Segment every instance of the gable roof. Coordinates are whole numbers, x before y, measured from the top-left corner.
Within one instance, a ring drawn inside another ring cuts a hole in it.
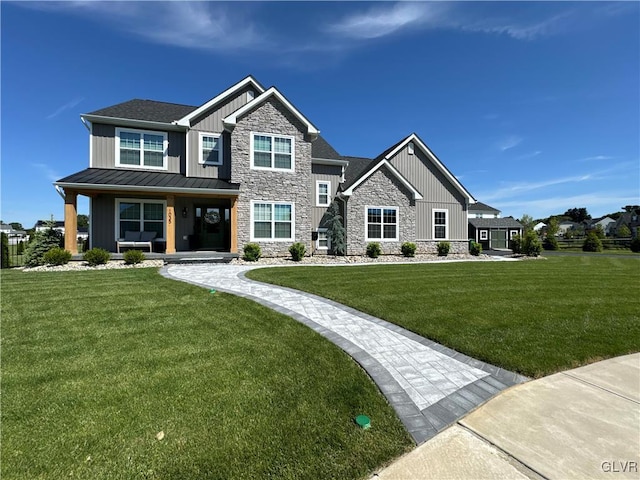
[[[176,120],[176,124],[184,126],[191,126],[191,121],[227,98],[231,95],[235,93],[249,85],[253,86],[261,95],[265,91],[264,87],[250,75],[249,75],[199,107],[196,108],[189,112],[186,112],[182,118]]]
[[[317,159],[327,159],[338,160],[342,158],[336,150],[319,134],[318,137],[311,145],[312,149],[312,158]]]
[[[198,107],[150,100],[134,99],[92,112],[82,116],[91,116],[117,118],[155,122],[164,123],[170,123],[182,117]]]
[[[488,205],[478,201],[474,204],[470,204],[469,209],[469,211],[487,211],[491,212],[500,213],[500,210],[494,208]]]
[[[342,156],[341,159],[348,161],[348,165],[345,171],[345,181],[343,185],[340,185],[342,189],[351,185],[364,171],[368,169],[373,161],[372,159],[363,157],[347,156]]]
[[[274,87],[270,87],[270,88],[254,99],[223,119],[223,124],[227,130],[233,130],[235,127],[239,118],[240,117],[252,110],[272,97],[274,97],[279,101],[305,126],[307,135],[314,139],[319,135],[319,130],[300,112]]]
[[[468,220],[471,225],[477,228],[523,228],[523,225],[519,222],[511,217],[506,217],[504,218],[469,218]]]

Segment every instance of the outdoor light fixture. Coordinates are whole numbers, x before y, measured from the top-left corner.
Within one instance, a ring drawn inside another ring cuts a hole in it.
[[[182,217],[185,218],[187,217],[188,213],[187,207],[184,207],[182,210]]]

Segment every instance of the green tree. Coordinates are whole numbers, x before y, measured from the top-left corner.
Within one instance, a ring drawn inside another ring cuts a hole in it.
[[[594,230],[593,229],[593,233],[600,239],[604,239],[606,235],[603,226],[598,224]]]
[[[531,216],[527,214],[523,214],[519,222],[523,225],[525,233],[533,229],[535,222],[532,216]]]
[[[616,236],[622,238],[628,237],[631,237],[632,232],[626,224],[623,224],[617,229]]]
[[[24,230],[24,229],[21,223],[19,222],[12,222],[8,224],[15,230]]]
[[[58,247],[62,247],[64,239],[62,233],[54,229],[55,224],[54,220],[46,223],[47,228],[44,230],[36,232],[32,241],[27,247],[25,255],[25,266],[30,267],[40,266],[44,264],[44,255],[53,248]]]
[[[87,215],[83,214],[78,214],[77,217],[77,227],[88,227],[89,223],[89,218]]]
[[[633,213],[640,214],[640,205],[627,205],[623,207],[624,211],[628,213]]]
[[[327,227],[327,233],[334,255],[339,255],[343,256],[346,255],[346,233],[337,203],[334,201],[330,206],[325,215],[326,220],[325,224]]]
[[[568,209],[563,215],[570,218],[574,222],[579,223],[585,220],[591,219],[591,215],[588,213],[587,209],[583,207],[584,208],[576,208]]]
[[[526,232],[523,238],[522,243],[522,253],[526,255],[535,257],[539,256],[542,250],[542,245],[538,236],[533,230]]]
[[[602,243],[594,230],[587,235],[583,244],[582,250],[586,252],[600,252],[604,249]]]

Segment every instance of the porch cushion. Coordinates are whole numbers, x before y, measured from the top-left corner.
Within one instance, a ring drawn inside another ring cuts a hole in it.
[[[126,242],[134,242],[139,240],[140,238],[140,232],[130,231],[125,231],[124,240]]]
[[[157,232],[150,231],[142,231],[144,232],[140,232],[140,241],[145,242],[149,242],[153,240],[156,236]]]

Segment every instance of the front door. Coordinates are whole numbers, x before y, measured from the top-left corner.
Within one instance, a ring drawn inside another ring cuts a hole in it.
[[[490,234],[491,236],[491,249],[507,249],[508,245],[507,244],[507,234],[506,230],[491,230]]]
[[[195,232],[198,239],[198,247],[203,249],[216,250],[228,250],[229,247],[227,243],[230,209],[220,206],[199,206],[195,208],[196,217],[195,222]]]

